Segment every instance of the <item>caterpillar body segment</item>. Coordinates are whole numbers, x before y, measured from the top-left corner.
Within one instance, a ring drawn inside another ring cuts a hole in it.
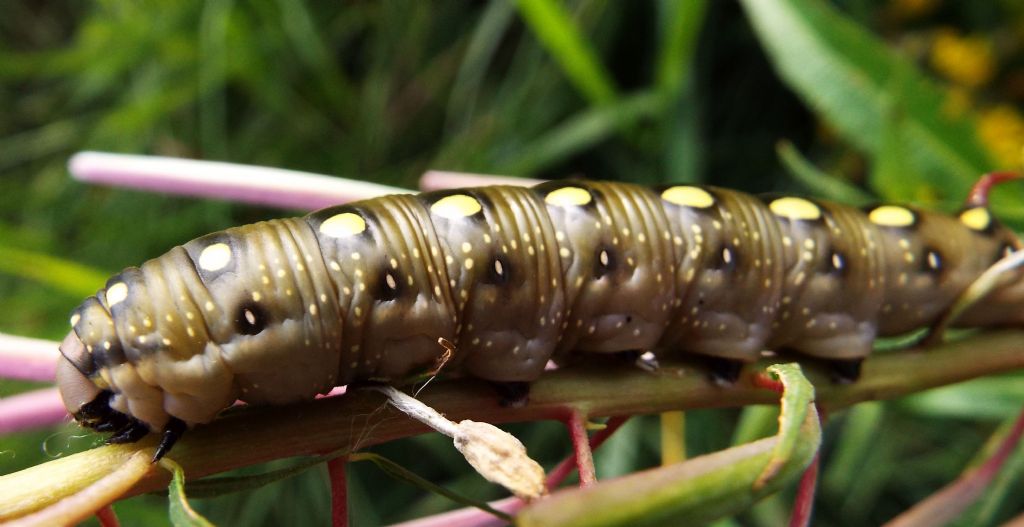
[[[700,353],[731,366],[757,358],[763,349],[788,349],[835,361],[850,375],[878,337],[903,333],[933,324],[978,276],[1005,254],[1021,247],[1018,238],[989,215],[983,193],[975,192],[966,209],[954,216],[889,205],[862,210],[839,204],[794,197],[759,197],[714,187],[672,186],[654,189],[629,184],[569,181],[545,183],[531,189],[499,186],[384,197],[321,210],[306,216],[238,227],[201,237],[111,279],[106,287],[72,313],[73,330],[63,344],[59,382],[68,410],[84,425],[115,432],[116,440],[133,441],[149,430],[165,431],[161,456],[187,426],[209,421],[235,400],[275,404],[310,398],[337,385],[368,379],[396,379],[430,368],[442,352],[438,337],[455,343],[458,350],[445,366],[492,382],[521,383],[537,379],[549,359],[563,360],[575,354],[652,350],[657,354]],[[1024,279],[1015,269],[991,295],[959,316],[959,325],[980,326],[1024,323]]]

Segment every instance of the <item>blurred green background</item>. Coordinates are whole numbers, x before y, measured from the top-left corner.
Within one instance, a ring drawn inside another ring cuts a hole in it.
[[[952,211],[977,175],[991,169],[1020,169],[1024,130],[1024,4],[1015,1],[957,2],[948,0],[608,1],[591,0],[316,2],[273,0],[34,2],[8,0],[0,3],[0,309],[0,332],[55,339],[63,336],[68,312],[107,275],[206,232],[287,213],[261,208],[87,186],[69,180],[67,157],[82,149],[201,158],[306,170],[409,187],[429,168],[552,178],[571,176],[650,183],[697,181],[752,191],[791,191],[858,204],[891,199]],[[815,525],[876,525],[947,484],[979,454],[989,437],[1024,401],[1020,375],[986,379],[885,404],[866,404],[833,419],[827,430],[822,485],[815,510]],[[246,494],[196,502],[201,512],[222,525],[326,524],[329,516],[325,473],[317,471]],[[424,515],[451,505],[390,479],[369,465],[350,470],[355,525],[376,525]],[[444,439],[429,436],[382,446],[377,450],[436,482],[483,499],[500,495],[467,470]],[[695,411],[687,414],[687,448],[695,455],[771,431],[773,416],[756,411]],[[657,463],[657,419],[639,417],[597,454],[600,477],[626,473]],[[0,437],[0,474],[91,444],[70,428]],[[1022,456],[1015,455],[1010,473],[959,524],[991,525],[1020,512]],[[569,452],[569,441],[557,423],[509,427],[547,467]],[[127,525],[166,523],[166,501],[144,496],[117,506]],[[724,524],[778,526],[788,514],[791,492]],[[998,190],[997,211],[1011,226],[1024,227],[1024,187],[1013,185]],[[0,380],[0,395],[29,389],[31,384]]]

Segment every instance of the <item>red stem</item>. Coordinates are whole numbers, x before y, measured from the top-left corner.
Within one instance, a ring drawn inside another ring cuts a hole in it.
[[[1012,172],[992,172],[982,175],[972,188],[965,203],[966,207],[987,207],[989,195],[992,187],[1001,183],[1012,180],[1021,179],[1022,175]]]
[[[810,520],[816,491],[816,485],[819,468],[819,464],[820,452],[815,457],[802,476],[799,485],[790,522],[790,527],[806,527],[810,524]]]
[[[107,505],[97,511],[95,515],[102,527],[121,527],[117,516],[111,505]]]
[[[818,452],[801,477],[790,521],[790,527],[809,527],[816,493],[816,487],[820,461],[820,446]],[[827,411],[819,404],[815,403],[820,425],[824,427],[827,417]]]
[[[604,442],[627,421],[628,416],[622,416],[609,419],[604,429],[599,431],[589,438],[589,447],[591,451],[599,447]],[[570,475],[572,470],[576,465],[575,458],[567,458],[552,470],[549,473],[547,480],[547,486],[550,491],[557,487]]]
[[[570,431],[575,457],[576,466],[580,476],[579,487],[586,487],[596,483],[596,472],[594,466],[592,449],[591,449],[588,435],[585,427],[587,418],[585,414],[578,410],[573,410],[567,423],[566,423]]]
[[[784,392],[784,386],[780,381],[773,378],[766,373],[760,372],[753,377],[753,384],[758,387],[772,391],[781,394]]]
[[[327,468],[331,486],[332,504],[331,508],[332,516],[332,527],[348,527],[347,496],[347,486],[346,471],[347,457],[340,457],[327,461]]]

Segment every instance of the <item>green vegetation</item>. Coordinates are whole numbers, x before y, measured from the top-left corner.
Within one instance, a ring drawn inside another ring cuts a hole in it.
[[[517,2],[306,2],[291,0],[176,2],[172,1],[48,3],[6,1],[0,21],[0,261],[0,332],[58,340],[66,332],[68,311],[107,275],[207,232],[284,213],[238,205],[86,186],[67,177],[67,157],[82,149],[202,158],[306,170],[409,187],[428,168],[549,178],[574,176],[648,183],[698,181],[750,191],[797,191],[845,201],[896,199],[952,211],[979,172],[1020,168],[1024,136],[1024,8],[1015,2],[956,2],[936,0],[781,0],[773,2],[522,0]],[[815,525],[877,525],[954,479],[1023,403],[1020,375],[1008,375],[937,390],[890,403],[865,403],[833,418],[825,429],[821,486],[815,510]],[[255,490],[192,503],[201,515],[221,525],[326,524],[331,513],[323,468]],[[452,506],[445,498],[424,495],[364,462],[349,467],[353,525],[376,525],[430,514]],[[500,497],[499,489],[482,484],[442,437],[420,437],[373,449],[435,483],[481,500]],[[744,442],[773,433],[775,418],[755,408],[744,412],[697,410],[686,415],[687,448],[692,456],[730,446],[738,422]],[[599,476],[619,475],[658,464],[657,419],[636,417],[596,453]],[[91,445],[71,428],[0,437],[0,474]],[[958,524],[992,526],[1021,511],[1024,456],[1015,454],[1013,468]],[[571,447],[559,423],[508,426],[548,468]],[[166,498],[146,496],[116,506],[125,525],[168,523]],[[724,525],[779,525],[788,515],[794,489],[787,490]],[[1017,227],[1024,226],[1021,184],[997,190],[997,213]],[[0,380],[0,396],[29,388],[28,384]],[[290,466],[283,461],[250,473]]]

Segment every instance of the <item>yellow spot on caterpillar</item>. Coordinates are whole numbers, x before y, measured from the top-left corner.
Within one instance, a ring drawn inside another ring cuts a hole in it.
[[[704,209],[712,206],[715,202],[714,197],[708,192],[702,188],[690,186],[675,186],[667,189],[662,192],[661,197],[663,200],[677,205]]]
[[[474,260],[471,258],[467,258],[464,263],[466,270],[470,270],[472,269],[474,264]]]
[[[976,231],[983,231],[989,228],[992,222],[991,216],[987,208],[983,207],[975,207],[962,212],[959,217],[960,221],[969,228]]]
[[[122,282],[118,282],[109,287],[106,292],[106,299],[108,306],[112,307],[126,299],[128,295],[128,288],[126,284]]]
[[[252,299],[255,303],[260,301],[262,297],[260,293],[258,292],[252,292]]]
[[[435,202],[430,208],[432,213],[446,218],[453,219],[468,217],[479,213],[482,209],[480,202],[474,197],[464,194],[455,194],[445,197]]]
[[[566,186],[555,190],[549,193],[545,198],[546,203],[562,207],[577,206],[581,206],[586,205],[592,201],[592,195],[585,189],[580,187]]]
[[[198,261],[200,268],[206,271],[217,271],[227,266],[230,261],[232,256],[230,247],[224,243],[215,243],[204,248],[200,254]]]
[[[472,248],[472,245],[468,242],[464,242],[461,244],[461,248],[463,252],[463,253],[467,253],[471,252]]]
[[[913,212],[906,208],[897,206],[885,205],[873,209],[869,214],[869,220],[877,225],[889,227],[905,227],[912,226],[915,222],[915,217]]]
[[[206,301],[204,307],[207,311],[214,311],[215,307],[213,303],[210,301]]]
[[[76,313],[71,316],[70,320],[70,324],[72,327],[76,326],[81,319],[81,315],[77,313]]]
[[[318,312],[318,309],[316,305],[311,303],[308,307],[308,312],[309,310],[310,315],[316,316]]]
[[[357,214],[350,212],[346,212],[332,216],[320,224],[319,231],[323,234],[335,238],[339,238],[351,236],[359,234],[366,230],[366,223],[364,219]]]
[[[802,198],[794,197],[784,197],[772,201],[769,205],[770,210],[776,215],[782,217],[794,220],[817,220],[821,218],[821,210],[817,205],[810,201]]]

